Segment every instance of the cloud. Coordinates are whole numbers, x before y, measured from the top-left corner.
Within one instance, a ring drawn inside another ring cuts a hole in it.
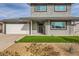
[[[72,5],[71,11],[71,15],[74,16],[79,16],[79,3],[76,3]]]
[[[24,17],[29,17],[30,15],[30,6],[28,4],[22,3],[23,4],[19,3],[12,3],[6,4],[7,3],[3,4],[0,4],[0,19],[4,18],[2,19],[7,18],[11,18]]]

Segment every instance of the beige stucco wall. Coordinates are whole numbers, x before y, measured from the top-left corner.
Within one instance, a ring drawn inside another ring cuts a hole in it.
[[[71,30],[72,26],[68,24],[71,22],[67,22],[67,29],[63,30],[65,29],[61,30],[51,30],[50,27],[50,22],[49,21],[45,23],[45,31],[47,35],[51,35],[60,36],[66,36],[67,34],[67,36],[72,34],[73,33],[69,31],[73,31]]]
[[[34,17],[68,17],[72,15],[70,15],[71,11],[71,5],[67,5],[67,12],[54,12],[54,5],[47,5],[47,12],[35,12],[35,5],[32,5],[31,10],[31,16]]]

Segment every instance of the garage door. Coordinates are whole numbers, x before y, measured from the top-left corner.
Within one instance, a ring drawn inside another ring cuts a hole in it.
[[[29,24],[6,24],[6,34],[29,34]]]

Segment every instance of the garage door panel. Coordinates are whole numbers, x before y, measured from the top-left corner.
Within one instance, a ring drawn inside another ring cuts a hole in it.
[[[29,34],[29,24],[6,24],[6,34]]]

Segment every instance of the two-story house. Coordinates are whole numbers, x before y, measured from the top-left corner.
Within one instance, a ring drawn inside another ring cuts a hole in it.
[[[31,17],[22,18],[18,19],[6,19],[1,21],[0,24],[0,33],[9,34],[28,34],[35,35],[33,34],[37,35],[39,34],[50,35],[56,35],[58,36],[65,35],[63,36],[68,35],[79,35],[79,17],[72,17],[71,14],[71,8],[72,4],[70,3],[33,3],[29,4],[31,5]]]

